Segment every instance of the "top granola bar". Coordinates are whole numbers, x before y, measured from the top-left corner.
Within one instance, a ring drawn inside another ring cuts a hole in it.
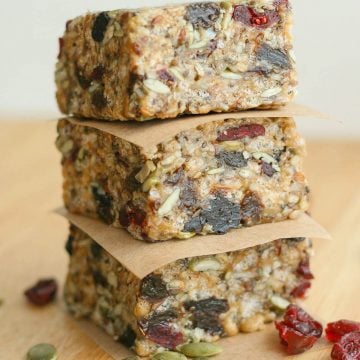
[[[111,120],[143,120],[173,118],[182,114],[202,114],[212,112],[229,112],[259,107],[268,108],[283,105],[293,99],[297,82],[292,53],[292,43],[289,31],[292,21],[291,10],[287,0],[239,0],[223,2],[211,2],[136,10],[121,10],[84,15],[67,23],[65,35],[60,40],[60,51],[56,74],[58,104],[62,112],[84,117]]]

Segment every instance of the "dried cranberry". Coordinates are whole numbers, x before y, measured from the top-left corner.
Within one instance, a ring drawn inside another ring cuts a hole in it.
[[[219,161],[221,166],[225,164],[231,167],[240,168],[247,166],[247,161],[244,157],[243,153],[241,152],[236,152],[224,151],[224,150],[217,153],[216,156]]]
[[[298,306],[293,304],[288,306],[284,315],[284,320],[275,322],[275,325],[278,331],[282,343],[286,348],[287,353],[291,355],[299,354],[310,349],[321,336],[323,328],[321,324],[313,319],[311,316]]]
[[[127,227],[131,225],[141,226],[141,227],[145,226],[146,217],[146,213],[141,209],[137,207],[130,202],[119,212],[119,219],[120,223],[123,227]]]
[[[101,81],[105,73],[105,69],[103,65],[99,65],[94,68],[92,73],[91,75],[91,79],[95,81]]]
[[[96,18],[93,25],[92,32],[92,38],[97,42],[102,42],[104,38],[107,27],[110,21],[110,18],[107,12],[101,12]]]
[[[296,287],[291,291],[291,296],[298,298],[302,298],[305,297],[307,291],[311,286],[311,282],[307,280],[304,280]]]
[[[304,278],[308,280],[314,279],[314,277],[312,273],[311,272],[310,267],[309,258],[305,258],[307,259],[302,260],[299,265],[297,271],[297,273],[303,277]]]
[[[351,332],[360,331],[360,322],[351,321],[347,320],[341,320],[327,324],[327,326],[325,330],[326,336],[327,339],[332,342],[338,342],[344,335],[349,333]]]
[[[252,8],[245,5],[239,5],[235,6],[233,16],[234,20],[241,22],[246,25],[261,29],[265,29],[280,21],[280,16],[277,10],[266,10],[263,12],[257,12]]]
[[[270,164],[263,162],[262,162],[261,166],[261,170],[263,174],[267,175],[268,177],[272,177],[276,172],[276,170]]]
[[[169,294],[165,283],[162,279],[160,275],[150,274],[143,279],[141,283],[140,292],[140,296],[147,299],[149,301],[159,301],[164,299],[169,296]]]
[[[260,136],[264,136],[265,134],[265,130],[264,126],[257,124],[247,124],[249,125],[244,125],[237,127],[230,128],[224,131],[218,135],[217,140],[220,141],[229,141],[242,139],[246,137],[254,138]]]
[[[264,61],[268,63],[273,66],[278,67],[281,69],[287,69],[291,68],[291,63],[289,57],[287,53],[280,49],[275,49],[266,44],[262,44],[258,50],[257,49],[256,57],[258,61]]]
[[[26,290],[24,294],[32,304],[39,306],[43,306],[53,301],[56,295],[57,291],[57,282],[53,279],[43,279],[45,280],[40,280],[32,287]]]
[[[213,297],[211,298],[205,299],[198,301],[190,301],[184,304],[185,310],[191,311],[192,315],[192,319],[194,328],[199,328],[203,329],[213,335],[220,334],[223,332],[223,328],[219,321],[219,315],[228,311],[229,307],[227,300],[219,299]]]
[[[168,85],[172,85],[175,81],[174,77],[165,69],[162,69],[157,72],[159,79]]]
[[[64,38],[60,37],[59,40],[59,48],[58,59],[60,59],[62,54],[62,52],[64,45]]]
[[[246,225],[248,225],[254,222],[256,222],[260,221],[262,209],[264,207],[260,199],[256,193],[249,191],[248,191],[242,200],[241,205],[241,222]]]
[[[219,4],[211,3],[201,3],[197,4],[192,4],[187,6],[185,18],[188,21],[197,29],[201,27],[206,29],[212,27],[218,19],[220,15],[220,8]]]
[[[335,360],[360,360],[360,331],[356,331],[347,334],[342,337],[339,342],[334,345],[331,354],[331,358]]]
[[[165,323],[160,323],[156,325],[151,327],[150,326],[146,333],[146,337],[157,344],[168,349],[174,349],[183,342],[183,334],[174,328],[170,325]]]

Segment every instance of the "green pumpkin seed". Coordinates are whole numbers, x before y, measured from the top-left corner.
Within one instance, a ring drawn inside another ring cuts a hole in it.
[[[192,343],[184,345],[180,348],[180,351],[187,356],[192,357],[207,357],[216,355],[222,352],[223,349],[218,345],[217,344],[201,342],[199,343]]]
[[[27,360],[56,360],[57,358],[56,349],[53,345],[49,344],[43,344],[38,344],[34,346],[28,351],[27,356]]]
[[[152,356],[151,360],[187,360],[186,356],[180,353],[168,351],[163,352],[159,353],[158,353]]]

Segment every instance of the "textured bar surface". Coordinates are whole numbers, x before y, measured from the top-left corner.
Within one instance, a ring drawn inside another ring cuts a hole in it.
[[[60,40],[60,53],[56,71],[57,99],[62,112],[84,117],[112,120],[140,120],[173,118],[181,114],[202,114],[212,112],[227,112],[259,107],[269,108],[286,104],[293,99],[297,82],[290,31],[292,16],[288,0],[246,0],[219,3],[212,2],[128,11],[122,10],[85,15],[68,22],[64,36]]]
[[[304,141],[297,132],[294,121],[289,118],[251,118],[247,119],[231,119],[208,123],[193,129],[181,132],[172,139],[153,148],[145,150],[122,139],[90,127],[75,125],[65,119],[59,121],[57,145],[63,155],[64,193],[65,204],[70,212],[102,219],[106,223],[125,228],[137,238],[148,241],[190,238],[196,234],[225,233],[231,229],[294,218],[308,209],[309,191],[302,169],[304,151]]]
[[[87,317],[103,328],[115,339],[127,346],[132,347],[140,356],[146,356],[164,348],[173,349],[180,344],[203,341],[212,342],[222,337],[233,336],[241,332],[254,332],[262,329],[265,323],[273,321],[287,306],[288,301],[293,301],[295,296],[302,295],[304,290],[310,286],[309,256],[311,252],[311,242],[304,238],[276,240],[267,244],[244,250],[216,255],[179,260],[160,269],[140,280],[127,270],[80,229],[72,226],[67,248],[70,254],[70,266],[65,288],[65,298],[69,311],[78,318]]]

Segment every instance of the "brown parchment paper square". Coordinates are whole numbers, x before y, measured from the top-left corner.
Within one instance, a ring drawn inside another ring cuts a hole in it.
[[[197,236],[187,240],[173,240],[155,243],[148,243],[134,239],[126,230],[109,226],[101,221],[70,213],[63,209],[55,210],[87,234],[97,242],[119,262],[140,279],[163,266],[180,259],[197,256],[210,255],[245,249],[283,238],[302,237],[329,239],[330,237],[327,231],[309,216],[305,214],[294,220],[287,220],[282,222],[257,225],[252,227],[236,229],[231,231],[224,235],[213,235]]]
[[[82,120],[72,117],[66,118],[73,124],[91,127],[118,137],[136,145],[146,150],[163,142],[170,139],[182,131],[188,130],[210,122],[228,119],[236,119],[256,117],[307,117],[325,119],[330,118],[322,113],[305,106],[292,103],[278,109],[264,110],[253,110],[231,113],[220,113],[205,115],[189,116],[185,116],[169,120],[155,120],[144,122],[112,122],[89,120]]]

